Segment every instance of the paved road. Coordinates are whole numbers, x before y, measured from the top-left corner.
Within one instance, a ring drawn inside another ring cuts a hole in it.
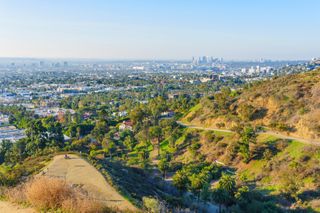
[[[262,134],[268,135],[275,136],[275,137],[283,139],[296,140],[302,143],[311,145],[320,146],[320,142],[314,140],[297,137],[290,136],[276,132],[272,131],[267,131],[265,132],[260,132],[256,134],[258,134],[264,135]],[[190,128],[204,130],[217,131],[222,132],[231,133],[234,131],[223,129],[214,128],[198,126],[190,124],[187,124],[180,121],[177,121],[178,124],[185,127]]]

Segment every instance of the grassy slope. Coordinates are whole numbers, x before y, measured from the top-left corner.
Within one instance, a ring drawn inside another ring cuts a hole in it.
[[[34,157],[30,157],[26,159],[22,162],[14,167],[2,165],[0,165],[0,173],[1,183],[3,182],[4,185],[14,185],[25,179],[27,176],[32,175],[39,173],[42,168],[46,166],[53,156],[50,154],[48,155],[38,156]]]
[[[293,127],[292,135],[302,137],[300,138],[320,139],[320,126],[318,121],[320,118],[320,68],[319,70],[299,74],[286,76],[258,83],[250,88],[243,90],[242,94],[234,99],[228,110],[228,113],[224,115],[213,113],[213,100],[205,98],[197,105],[190,110],[182,120],[185,122],[206,127],[217,127],[218,123],[224,123],[228,129],[233,125],[236,117],[240,115],[239,110],[241,106],[248,105],[253,106],[257,113],[251,120],[251,123],[258,125],[263,125],[267,126],[273,123],[281,123]]]
[[[237,139],[233,133],[229,133],[214,131],[209,131],[190,129],[186,129],[185,133],[178,139],[176,145],[180,150],[179,154],[175,156],[175,161],[185,163],[194,162],[198,156],[202,155],[210,162],[217,160],[226,164],[231,168],[236,170],[238,176],[245,176],[247,180],[253,184],[256,189],[264,193],[275,195],[279,194],[286,181],[287,175],[293,175],[301,183],[302,187],[301,193],[316,190],[320,187],[320,175],[319,171],[320,153],[320,148],[304,144],[297,141],[282,140],[275,137],[263,134],[258,136],[257,140],[257,144],[252,146],[251,149],[254,154],[252,160],[247,164],[243,163],[240,157],[236,156],[230,160],[230,151],[232,146],[236,143]],[[188,148],[194,143],[200,143],[201,147],[197,151],[196,157]],[[263,158],[263,152],[267,149],[273,150],[272,156],[268,159]],[[161,148],[168,150],[168,146],[165,142]],[[187,138],[191,133],[192,137]]]

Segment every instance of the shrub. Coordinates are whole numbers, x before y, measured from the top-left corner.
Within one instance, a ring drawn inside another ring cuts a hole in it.
[[[224,128],[225,127],[225,123],[221,122],[216,124],[217,128]]]
[[[51,179],[44,177],[40,177],[42,178],[37,178],[31,181],[26,187],[26,196],[28,201],[34,206],[39,209],[53,209],[60,208],[63,201],[73,196],[73,192],[71,188],[68,186],[66,182],[58,179]]]
[[[61,208],[65,211],[75,213],[97,213],[110,212],[114,212],[110,210],[109,210],[100,203],[97,202],[89,199],[80,198],[80,196],[75,196],[77,197],[70,197],[62,202]]]
[[[215,138],[215,134],[209,131],[206,131],[204,135],[204,139],[208,142],[212,142]]]
[[[24,192],[25,188],[25,185],[21,184],[13,188],[6,190],[5,195],[8,199],[10,202],[17,203],[24,203],[26,200],[26,196]]]
[[[83,213],[116,212],[109,209],[105,208],[102,204],[92,200],[84,195],[81,191],[74,188],[69,185],[63,180],[53,178],[43,177],[38,177],[26,183],[10,189],[6,192],[6,196],[10,201],[18,203],[24,203],[28,202],[34,207],[40,210],[62,210],[63,212],[74,213]]]
[[[161,204],[157,199],[150,197],[143,197],[143,205],[147,211],[153,213],[157,213],[161,211]]]
[[[266,149],[263,153],[263,159],[268,160],[270,160],[273,156],[273,154],[271,150],[270,149]]]
[[[303,155],[299,158],[299,160],[301,163],[309,161],[311,158],[311,156],[305,154]]]
[[[288,148],[289,142],[289,140],[279,139],[281,140],[278,140],[276,144],[274,145],[276,145],[276,149],[280,151],[284,150],[287,146]]]

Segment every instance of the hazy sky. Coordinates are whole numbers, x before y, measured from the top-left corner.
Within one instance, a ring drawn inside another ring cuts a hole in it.
[[[274,59],[307,59],[320,56],[320,0],[314,0],[25,0],[0,0],[0,57],[51,57],[121,59],[189,59],[193,56],[207,55],[229,59],[256,59],[260,57]]]

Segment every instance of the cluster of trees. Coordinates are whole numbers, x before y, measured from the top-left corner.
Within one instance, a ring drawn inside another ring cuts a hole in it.
[[[282,212],[274,203],[273,201],[266,198],[258,192],[252,191],[248,186],[244,180],[239,180],[237,181],[235,176],[225,173],[223,173],[216,187],[210,191],[209,200],[214,202],[219,205],[219,212],[222,212],[222,206],[227,210],[231,212],[273,212]]]
[[[208,97],[211,103],[210,105],[210,109],[212,109],[215,115],[225,115],[229,113],[230,113],[230,108],[231,104],[235,101],[237,96],[239,95],[238,91],[233,91],[228,87],[222,87],[220,91],[211,96]],[[202,100],[205,101],[206,99]]]
[[[62,132],[62,128],[61,124],[55,121],[53,117],[48,117],[46,118],[33,120],[27,124],[26,133],[27,137],[20,140],[14,143],[4,140],[0,142],[0,164],[5,163],[9,163],[14,165],[20,162],[26,158],[26,157],[34,155],[38,153],[47,148],[51,148],[62,149],[64,146],[64,137]]]
[[[221,169],[218,165],[214,164],[202,163],[195,163],[197,164],[192,164],[183,166],[183,168],[177,171],[173,177],[173,182],[174,186],[182,192],[188,190],[194,193],[199,199],[200,197],[204,198],[208,195],[206,194],[210,187],[210,181],[217,178],[221,175]]]
[[[102,155],[111,158],[117,157],[117,159],[132,165],[132,164],[139,165],[144,168],[149,164],[149,157],[151,149],[157,149],[159,159],[160,157],[160,144],[165,139],[169,140],[169,145],[173,147],[178,134],[178,126],[175,121],[175,118],[170,118],[162,119],[161,113],[171,109],[173,106],[179,108],[183,104],[181,110],[193,103],[190,98],[186,97],[180,99],[167,101],[169,100],[163,96],[158,96],[141,103],[132,99],[123,100],[131,91],[125,91],[124,94],[112,93],[105,95],[97,94],[90,96],[75,97],[62,102],[62,106],[75,109],[75,113],[71,115],[68,111],[64,116],[59,119],[63,129],[64,134],[70,137],[72,142],[68,148],[89,153],[93,157]],[[129,121],[133,126],[132,130],[119,131],[118,128],[122,121]],[[123,110],[129,113],[127,117],[119,117],[111,115],[114,112],[118,112]],[[135,97],[141,96],[143,94],[137,93]],[[84,118],[84,114],[90,115]]]
[[[4,114],[9,115],[9,123],[18,127],[19,128],[26,128],[29,121],[30,122],[34,116],[32,112],[31,111],[27,111],[25,107],[19,106],[8,106],[0,105],[0,112]]]
[[[252,154],[250,150],[250,144],[255,144],[257,139],[256,140],[257,136],[254,128],[250,126],[246,126],[235,129],[238,131],[236,131],[239,137],[239,143],[238,141],[239,148],[239,152],[242,157],[244,162],[247,163],[249,162],[252,156]]]
[[[131,111],[129,116],[134,125],[134,130],[135,136],[140,142],[149,143],[151,142],[158,151],[158,156],[160,156],[160,144],[164,138],[170,138],[175,135],[175,130],[176,132],[178,127],[174,118],[168,119],[161,119],[161,113],[167,111],[169,108],[166,101],[163,97],[160,96],[153,99],[147,104],[139,104]]]

